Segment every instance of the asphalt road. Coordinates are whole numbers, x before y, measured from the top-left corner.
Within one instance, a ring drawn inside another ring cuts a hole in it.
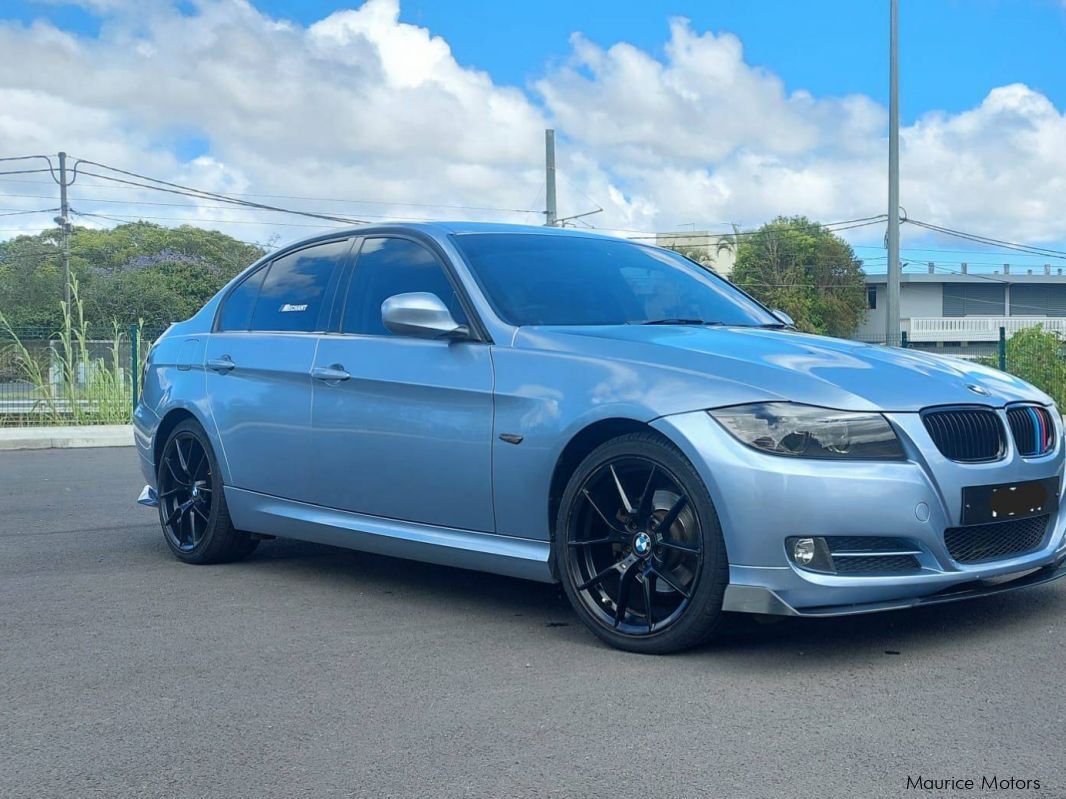
[[[695,653],[659,658],[614,652],[582,629],[556,587],[298,543],[268,541],[245,563],[208,567],[183,566],[168,555],[153,512],[132,503],[141,485],[132,448],[0,453],[0,797],[512,797],[759,797],[948,795],[906,789],[906,776],[1040,779],[1039,791],[998,791],[997,796],[1066,796],[1066,582],[985,600],[846,620],[786,621],[769,626],[738,620],[723,638]]]

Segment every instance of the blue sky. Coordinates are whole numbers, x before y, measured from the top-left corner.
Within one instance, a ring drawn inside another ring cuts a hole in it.
[[[574,214],[600,204],[606,211],[591,221],[603,228],[636,232],[722,225],[724,219],[750,227],[776,215],[802,213],[824,222],[883,212],[888,0],[715,0],[711,2],[407,0],[254,0],[251,14],[236,0],[4,0],[0,5],[0,48],[11,53],[0,67],[0,154],[69,149],[163,177],[226,190],[373,200],[358,207],[368,216],[412,214],[416,203],[440,205],[417,213],[442,213],[462,203],[524,209],[543,201],[542,128],[552,124],[559,135],[561,211]],[[1066,12],[1065,0],[901,0],[903,164],[903,205],[914,218],[990,236],[1066,248],[1066,70],[1062,65]],[[1029,265],[1043,261],[928,234],[904,227],[905,255],[917,262]],[[883,231],[873,226],[846,234],[875,269]],[[31,24],[41,19],[70,34],[72,45]],[[241,48],[218,48],[214,37],[244,37]],[[278,29],[272,19],[292,20],[293,26]],[[21,208],[12,192],[2,205]]]

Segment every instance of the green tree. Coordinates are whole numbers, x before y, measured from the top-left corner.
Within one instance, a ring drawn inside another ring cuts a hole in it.
[[[157,327],[188,317],[237,273],[263,255],[264,249],[217,232],[189,226],[168,228],[146,222],[133,222],[106,231],[79,227],[71,233],[71,272],[79,282],[87,320],[95,330],[110,329],[114,321],[123,326],[143,320],[148,327]],[[33,236],[21,236],[0,244],[0,311],[14,328],[41,326],[54,331],[62,323],[59,300],[63,295],[63,273],[59,233],[53,230]]]
[[[1061,408],[1066,400],[1066,361],[1063,357],[1062,340],[1055,332],[1044,330],[1042,325],[1035,326],[1018,331],[1007,340],[1005,356],[1007,371],[1028,382],[1050,395]]]
[[[865,283],[860,262],[847,242],[805,217],[778,217],[750,235],[737,236],[736,261],[731,277],[733,282],[768,306],[786,311],[802,330],[837,336],[850,336],[862,321],[866,311]]]

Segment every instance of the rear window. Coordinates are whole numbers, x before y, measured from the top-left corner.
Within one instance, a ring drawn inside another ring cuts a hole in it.
[[[219,331],[240,331],[247,330],[266,269],[261,268],[249,276],[234,289],[229,294],[225,299],[219,319]]]
[[[250,329],[258,331],[308,332],[318,329],[326,295],[335,274],[339,272],[349,247],[347,239],[308,247],[278,258],[271,264],[262,283],[252,316]]]

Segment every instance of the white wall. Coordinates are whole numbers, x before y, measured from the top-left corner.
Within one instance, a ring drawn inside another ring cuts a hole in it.
[[[901,318],[904,322],[903,329],[907,329],[906,320],[915,317],[941,317],[943,313],[943,286],[939,283],[902,283],[900,301]],[[862,339],[874,339],[883,338],[885,333],[885,318],[886,286],[880,283],[877,287],[877,309],[867,311],[866,318],[855,333],[856,337]]]
[[[867,310],[865,318],[854,334],[858,339],[872,339],[883,338],[885,334],[885,313],[886,289],[885,285],[876,285],[877,296],[876,309]]]
[[[941,317],[943,313],[943,284],[937,283],[925,283],[919,284],[903,283],[901,287],[901,318],[908,319],[914,317]]]

